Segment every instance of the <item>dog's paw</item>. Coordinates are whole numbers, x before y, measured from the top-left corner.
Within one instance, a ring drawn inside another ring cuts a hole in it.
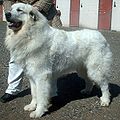
[[[45,113],[43,112],[38,113],[37,111],[36,111],[34,111],[30,113],[30,118],[39,118]]]
[[[48,110],[44,109],[46,110],[36,110],[30,113],[30,118],[38,118],[42,117],[42,115]]]
[[[25,106],[24,109],[26,111],[32,111],[36,109],[36,105],[30,104],[29,104]]]
[[[109,106],[110,102],[110,99],[106,98],[102,98],[101,96],[100,101],[101,99],[101,106]]]

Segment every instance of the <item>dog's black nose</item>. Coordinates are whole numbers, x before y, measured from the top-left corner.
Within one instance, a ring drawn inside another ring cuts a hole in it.
[[[11,13],[10,12],[6,12],[5,14],[6,18],[10,18],[11,17]]]

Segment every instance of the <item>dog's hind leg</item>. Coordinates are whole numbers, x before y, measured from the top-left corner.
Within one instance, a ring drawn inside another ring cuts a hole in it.
[[[93,83],[88,77],[86,68],[82,66],[82,67],[77,70],[77,75],[78,73],[79,77],[82,77],[85,81],[85,89],[81,90],[81,93],[84,94],[88,94],[88,96],[91,92],[93,87]]]
[[[90,78],[100,87],[102,94],[102,96],[100,98],[101,102],[101,106],[109,106],[110,100],[110,94],[109,89],[108,82],[105,76],[104,75],[100,75],[99,71],[97,72],[98,71],[93,71],[95,72],[91,74],[89,73],[88,73]]]
[[[96,77],[95,78],[91,76],[93,75],[88,76],[100,87],[102,94],[102,96],[100,98],[101,102],[101,106],[109,106],[110,101],[110,97],[109,86],[107,81],[106,78],[102,77],[100,77],[96,72],[94,73]]]
[[[111,60],[108,60],[112,58],[110,58],[105,56],[100,56],[99,54],[99,58],[96,58],[92,59],[94,57],[91,57],[91,60],[89,58],[87,65],[87,67],[88,71],[87,69],[88,76],[91,80],[95,82],[100,88],[102,93],[102,96],[100,98],[101,102],[101,106],[109,106],[110,100],[110,94],[109,89],[108,80],[110,73],[109,75],[110,70]],[[108,58],[109,58],[109,59],[105,59]]]
[[[87,79],[85,79],[85,89],[81,90],[81,93],[84,94],[90,95],[92,91],[93,87],[93,82],[91,80]]]
[[[26,105],[24,108],[25,111],[32,111],[36,109],[37,102],[36,99],[36,87],[35,82],[31,79],[29,79],[30,83],[31,89],[32,100],[30,104]]]
[[[107,82],[108,81],[104,81],[99,84],[99,85],[101,89],[102,93],[102,96],[100,98],[101,102],[101,106],[109,106],[110,102],[110,97],[109,86]]]

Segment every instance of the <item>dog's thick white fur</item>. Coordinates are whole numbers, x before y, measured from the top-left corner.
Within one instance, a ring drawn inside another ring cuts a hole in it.
[[[13,4],[11,11],[10,10],[11,16],[11,21],[22,21],[22,25],[18,30],[8,28],[7,34],[5,42],[7,47],[10,51],[14,58],[15,62],[21,65],[24,70],[30,81],[31,88],[32,100],[30,104],[24,107],[24,109],[30,111],[34,110],[30,115],[31,118],[41,117],[47,110],[49,102],[49,98],[55,94],[56,90],[56,82],[57,78],[65,74],[72,72],[77,72],[81,77],[85,78],[87,83],[84,92],[87,92],[92,89],[92,87],[89,80],[96,83],[101,89],[102,95],[100,99],[102,106],[108,106],[110,102],[110,95],[108,87],[108,81],[111,63],[112,61],[112,54],[109,47],[108,43],[100,32],[93,30],[89,30],[85,29],[85,30],[72,31],[68,32],[63,30],[60,30],[50,27],[45,17],[30,5],[21,3]]]

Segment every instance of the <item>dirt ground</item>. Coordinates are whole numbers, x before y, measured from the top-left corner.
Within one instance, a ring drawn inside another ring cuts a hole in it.
[[[92,92],[90,96],[86,95],[80,94],[80,92],[85,86],[84,80],[80,78],[75,74],[69,75],[60,79],[58,82],[58,92],[59,96],[52,99],[53,106],[50,108],[48,113],[39,119],[40,120],[120,120],[120,32],[106,31],[101,31],[106,38],[110,45],[113,53],[113,59],[114,57],[112,68],[112,75],[110,79],[110,91],[112,96],[111,99],[111,103],[109,107],[101,107],[99,102],[99,98],[101,94],[100,90],[96,87],[94,87]],[[7,103],[1,103],[0,101],[0,120],[30,120],[29,116],[29,112],[25,112],[23,109],[24,106],[30,102],[31,98],[29,84],[27,78],[24,77],[23,82],[23,91],[19,94],[17,98]],[[4,93],[7,87],[8,64],[9,60],[9,52],[5,49],[4,45],[4,41],[6,29],[6,25],[4,22],[0,22],[0,95],[1,97]],[[67,28],[68,31],[71,28]]]

